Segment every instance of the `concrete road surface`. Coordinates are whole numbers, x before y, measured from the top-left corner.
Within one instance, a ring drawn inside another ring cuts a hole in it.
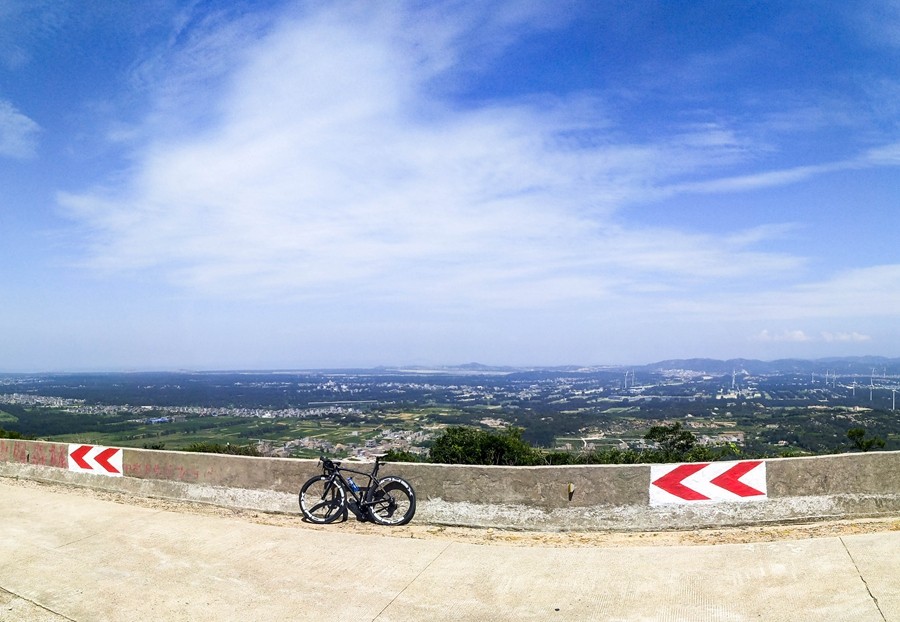
[[[285,620],[310,621],[502,620],[741,621],[746,620],[900,622],[900,532],[769,543],[708,546],[607,548],[532,548],[391,537],[348,533],[338,525],[306,529],[255,524],[239,519],[161,511],[0,481],[0,621],[112,621]]]

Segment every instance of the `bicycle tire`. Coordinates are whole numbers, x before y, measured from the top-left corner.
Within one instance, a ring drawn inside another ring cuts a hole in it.
[[[379,524],[393,526],[405,525],[413,518],[416,508],[416,500],[415,493],[411,485],[404,479],[394,476],[390,476],[378,480],[369,492],[369,514],[373,521]]]
[[[333,522],[346,513],[346,493],[341,485],[329,476],[321,475],[309,479],[301,488],[299,494],[299,503],[301,511],[308,521],[318,524],[325,524]]]

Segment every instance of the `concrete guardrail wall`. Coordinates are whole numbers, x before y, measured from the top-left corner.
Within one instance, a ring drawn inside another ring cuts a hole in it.
[[[418,496],[415,522],[520,529],[569,530],[655,530],[882,516],[900,512],[900,452],[876,452],[765,460],[766,497],[746,502],[701,502],[650,505],[651,465],[600,465],[541,467],[504,467],[393,463],[383,466],[382,474],[397,474],[411,481]],[[317,472],[315,460],[263,458],[123,448],[122,453],[123,477],[114,477],[69,471],[68,444],[0,438],[0,476],[38,480],[120,491],[143,496],[181,499],[264,511],[299,513],[297,494],[301,484]]]

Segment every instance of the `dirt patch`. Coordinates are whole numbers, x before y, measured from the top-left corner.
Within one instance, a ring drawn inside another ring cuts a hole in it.
[[[129,494],[26,479],[4,478],[4,483],[27,488],[40,488],[62,494],[75,495],[162,511],[228,518],[277,527],[347,532],[374,536],[403,537],[422,539],[440,539],[477,544],[496,544],[535,547],[614,547],[711,545],[753,543],[833,537],[900,530],[900,517],[892,517],[800,523],[655,532],[622,532],[576,531],[548,532],[456,527],[416,524],[394,527],[386,527],[358,521],[351,514],[349,520],[328,525],[315,525],[304,522],[300,514],[269,513],[253,510],[228,508],[188,501],[133,496]]]

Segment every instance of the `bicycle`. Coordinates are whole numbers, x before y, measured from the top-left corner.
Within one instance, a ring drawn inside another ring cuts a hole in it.
[[[340,517],[347,518],[348,491],[353,498],[361,516],[382,525],[404,525],[412,519],[416,508],[416,498],[412,486],[405,480],[397,476],[377,477],[384,455],[377,455],[372,471],[368,473],[342,466],[340,461],[333,461],[322,455],[319,460],[324,474],[309,479],[301,488],[299,494],[300,509],[308,521],[319,524],[331,523]],[[360,487],[347,472],[368,478],[368,486]]]

